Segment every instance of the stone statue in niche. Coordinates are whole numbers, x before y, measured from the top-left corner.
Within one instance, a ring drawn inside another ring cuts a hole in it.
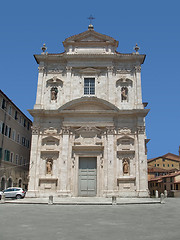
[[[58,91],[57,87],[52,87],[51,90],[51,100],[56,100],[57,99],[57,95]]]
[[[123,173],[125,174],[129,174],[129,163],[127,159],[124,159],[123,162]]]
[[[52,174],[52,160],[50,159],[49,158],[46,162],[46,173],[48,174]]]
[[[128,88],[126,87],[122,87],[121,90],[121,100],[123,101],[128,99]]]

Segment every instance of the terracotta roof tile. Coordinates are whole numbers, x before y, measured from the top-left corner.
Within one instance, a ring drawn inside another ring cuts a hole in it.
[[[150,162],[157,159],[162,158],[164,158],[176,161],[180,162],[180,156],[170,153],[168,153],[166,154],[155,158],[149,159],[148,158],[148,162]]]

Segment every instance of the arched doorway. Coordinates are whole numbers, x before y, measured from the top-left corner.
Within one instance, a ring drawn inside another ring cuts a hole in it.
[[[7,183],[7,187],[12,187],[13,182],[12,179],[13,178],[9,178]]]
[[[6,187],[6,182],[4,177],[2,177],[1,182],[1,190],[4,190]]]
[[[18,184],[19,187],[22,187],[22,179],[19,179]]]

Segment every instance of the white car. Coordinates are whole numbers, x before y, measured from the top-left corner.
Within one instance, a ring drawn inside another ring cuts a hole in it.
[[[24,198],[26,193],[22,188],[18,187],[10,187],[2,191],[0,191],[0,200],[1,198],[3,193],[5,194],[5,198],[14,198],[19,199]]]

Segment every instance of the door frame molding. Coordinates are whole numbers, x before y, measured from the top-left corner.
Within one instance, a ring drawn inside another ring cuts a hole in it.
[[[102,153],[100,152],[93,151],[91,152],[82,152],[74,153],[74,155],[75,167],[71,170],[75,172],[74,173],[72,176],[74,176],[72,183],[72,187],[73,195],[77,197],[79,196],[79,158],[82,157],[96,157],[97,159],[97,170],[96,187],[97,187],[96,194],[97,197],[100,196],[101,188],[100,186],[102,186],[103,180],[101,176],[103,169],[100,165],[101,163]]]

